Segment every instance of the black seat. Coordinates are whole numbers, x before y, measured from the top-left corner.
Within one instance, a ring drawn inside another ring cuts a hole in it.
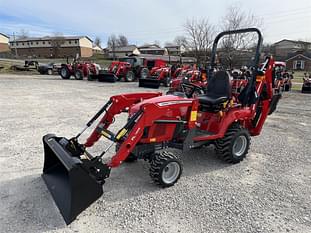
[[[203,105],[219,105],[227,101],[230,97],[230,84],[229,77],[226,71],[218,71],[208,82],[207,90],[207,94],[198,97],[199,103]]]

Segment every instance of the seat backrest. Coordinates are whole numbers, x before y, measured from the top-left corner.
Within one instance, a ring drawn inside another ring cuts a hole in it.
[[[230,83],[229,76],[226,71],[217,71],[208,81],[207,89],[207,93],[206,95],[210,97],[230,97]]]

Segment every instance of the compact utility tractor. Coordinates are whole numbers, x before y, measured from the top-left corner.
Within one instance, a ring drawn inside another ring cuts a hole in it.
[[[144,159],[150,162],[150,177],[157,184],[163,187],[173,186],[181,176],[183,169],[181,158],[166,148],[177,148],[185,151],[206,145],[214,144],[218,156],[228,163],[237,163],[243,160],[248,152],[250,144],[250,137],[259,135],[261,131],[268,114],[274,111],[281,95],[273,95],[272,80],[273,59],[268,57],[260,70],[258,66],[263,37],[257,28],[250,28],[233,31],[226,31],[219,34],[214,41],[211,58],[211,66],[208,76],[208,86],[204,95],[198,96],[178,92],[168,95],[157,92],[123,94],[112,96],[109,100],[86,125],[82,132],[70,139],[49,134],[44,136],[43,140],[45,157],[43,173],[43,178],[67,224],[73,221],[76,216],[102,195],[103,191],[102,186],[110,174],[111,169],[115,168],[130,160]],[[216,64],[216,50],[219,40],[226,36],[238,33],[257,33],[258,39],[256,53],[253,61],[251,78],[244,89],[236,98],[231,98],[230,79],[226,71],[219,69],[215,72]],[[95,144],[102,136],[112,142],[98,155],[93,155],[87,150]],[[114,123],[115,116],[122,113],[128,114],[128,120],[120,130],[113,132],[109,130],[109,126]],[[103,114],[94,130],[83,144],[78,141],[80,135],[98,119]],[[116,151],[108,163],[103,163],[103,157],[113,145],[116,145]]]
[[[197,94],[203,94],[204,90],[207,86],[207,71],[203,69],[200,70],[196,69],[188,69],[184,72],[181,72],[178,77],[173,79],[170,84],[170,87],[168,93],[179,92],[187,92],[190,86],[190,89],[190,93],[194,87],[195,85],[196,87],[194,93]],[[184,85],[187,84],[192,84],[189,86],[189,85]]]
[[[98,81],[105,82],[113,82],[118,81],[123,79],[124,80],[128,82],[130,82],[134,81],[138,78],[139,78],[148,74],[150,69],[154,67],[161,67],[166,65],[166,62],[160,59],[153,60],[149,60],[145,58],[141,57],[136,57],[132,56],[134,57],[128,57],[120,58],[119,61],[113,61],[110,65],[108,69],[108,71],[100,71],[99,75],[98,76]]]
[[[72,63],[62,64],[59,72],[63,80],[64,79],[70,79],[71,76],[75,76],[73,77],[77,80],[82,80],[85,78],[89,79],[87,80],[92,80],[92,75],[97,75],[99,72],[100,67],[97,64],[89,62],[81,62],[77,60],[79,59],[74,59]]]
[[[174,65],[171,66],[165,65],[161,67],[156,67],[152,68],[148,74],[141,77],[140,76],[139,83],[139,87],[158,88],[159,88],[162,83],[165,87],[169,87],[172,79],[174,79],[178,77],[182,70],[182,68],[178,68]]]
[[[303,82],[301,92],[304,93],[311,93],[311,74],[308,75],[306,72],[303,79]]]

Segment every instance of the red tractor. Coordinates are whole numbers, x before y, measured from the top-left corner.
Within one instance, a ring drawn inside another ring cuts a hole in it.
[[[170,88],[168,92],[168,93],[177,92],[175,91],[182,92],[188,92],[190,87],[190,91],[192,90],[191,86],[195,85],[197,87],[195,91],[196,94],[202,94],[207,86],[207,71],[203,69],[200,70],[191,68],[188,67],[188,68],[180,72],[179,76],[171,81]],[[183,85],[186,84],[192,84],[189,86],[190,85]]]
[[[158,66],[151,69],[148,75],[146,75],[142,76],[139,80],[139,87],[159,88],[162,83],[165,87],[169,87],[172,79],[175,79],[179,75],[182,70],[182,68],[177,68],[175,65],[169,66],[165,64],[159,64],[162,66],[158,67]]]
[[[76,59],[75,58],[71,64],[70,65],[67,61],[67,64],[61,64],[61,67],[59,72],[63,80],[64,79],[70,79],[71,76],[75,76],[73,77],[77,80],[81,80],[85,78],[89,79],[87,80],[92,80],[92,77],[90,76],[97,75],[99,72],[100,67],[97,64],[89,62],[80,62]]]
[[[142,76],[146,73],[148,74],[150,69],[154,67],[158,67],[163,66],[166,64],[163,60],[158,59],[154,60],[149,60],[145,58],[141,57],[126,57],[124,58],[120,58],[120,60],[118,61],[113,61],[109,67],[108,71],[101,71],[99,75],[98,76],[98,81],[103,81],[114,82],[118,80],[124,79],[125,81],[130,82],[134,81],[138,78]]]
[[[309,74],[308,76],[306,72],[304,75],[302,87],[301,92],[304,93],[311,93],[311,74]]]
[[[167,149],[171,147],[186,151],[206,145],[214,144],[218,156],[228,163],[238,163],[246,157],[250,146],[250,138],[260,134],[268,114],[273,112],[277,105],[280,95],[273,95],[272,81],[273,59],[268,57],[265,61],[261,70],[258,66],[262,43],[262,36],[259,30],[255,28],[222,32],[216,38],[213,45],[207,90],[204,95],[196,96],[191,94],[175,93],[167,95],[157,92],[122,94],[113,96],[86,125],[82,132],[70,139],[49,134],[43,137],[45,159],[43,173],[43,178],[67,224],[71,223],[76,216],[102,195],[103,191],[102,186],[110,174],[111,169],[120,166],[123,162],[143,159],[150,162],[150,177],[158,185],[162,187],[168,187],[173,185],[180,179],[183,169],[181,158]],[[252,32],[258,34],[256,54],[253,61],[251,76],[245,88],[236,98],[232,98],[230,80],[227,72],[223,70],[214,71],[216,64],[216,51],[218,42],[222,37],[233,34]],[[102,136],[112,143],[98,155],[93,155],[86,149],[93,146]],[[122,113],[128,114],[127,121],[121,129],[113,133],[109,128],[117,115]],[[92,133],[83,144],[78,141],[82,133],[96,121],[103,113],[103,115]],[[103,157],[113,145],[116,145],[116,151],[109,162],[103,162]],[[197,86],[193,85],[193,93]]]

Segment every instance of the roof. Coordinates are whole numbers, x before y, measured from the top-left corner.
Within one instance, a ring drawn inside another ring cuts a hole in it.
[[[47,36],[43,37],[30,37],[21,39],[17,39],[14,41],[19,42],[36,41],[44,41],[54,39],[60,37],[62,37],[67,40],[76,40],[84,38],[87,38],[89,41],[94,42],[87,36]]]
[[[297,41],[293,40],[285,39],[283,39],[275,43],[274,44],[274,45],[287,41],[287,42],[291,42],[296,44],[297,43],[311,44],[311,42],[299,41],[298,39]]]
[[[92,48],[94,50],[101,50],[99,51],[103,50],[101,47],[97,45],[93,45]]]
[[[166,48],[162,48],[158,47],[159,48],[139,48],[140,51],[164,51],[165,49]]]
[[[286,60],[287,61],[291,60],[298,57],[302,57],[308,60],[311,60],[311,55],[309,54],[305,54],[299,53],[295,55],[293,55]]]
[[[0,33],[0,35],[1,35],[9,39],[9,36],[6,35],[2,33]]]
[[[137,48],[141,49],[156,48],[160,48],[160,46],[156,44],[147,44],[140,46]]]
[[[136,45],[127,45],[129,46],[116,47],[114,48],[114,52],[130,52],[134,51],[137,47]],[[111,50],[113,49],[109,48],[110,51],[113,51]]]

